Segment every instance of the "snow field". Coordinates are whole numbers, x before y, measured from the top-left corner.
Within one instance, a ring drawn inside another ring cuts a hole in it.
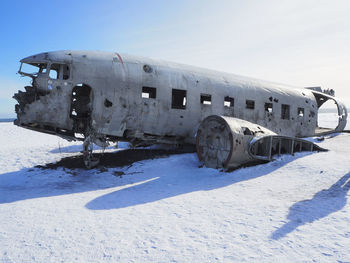
[[[57,161],[63,157],[74,155],[81,150],[80,143],[70,143],[53,136],[38,133],[19,128],[9,123],[0,123],[0,262],[306,262],[350,262],[350,205],[348,200],[350,185],[350,134],[339,134],[327,137],[319,145],[331,151],[319,153],[299,153],[292,156],[282,156],[270,163],[241,169],[228,173],[200,166],[195,154],[184,154],[138,162],[129,167],[111,168],[104,172],[97,170],[71,170],[60,168],[56,170],[44,170],[32,167],[36,165]],[[115,170],[125,172],[122,178],[114,175]]]

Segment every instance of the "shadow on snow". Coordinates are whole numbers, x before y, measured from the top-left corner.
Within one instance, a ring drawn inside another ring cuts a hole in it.
[[[151,161],[145,160],[154,158],[153,150],[143,150],[147,158],[142,154],[135,154],[134,150],[116,151],[113,158],[116,164],[113,168],[88,170],[80,169],[69,169],[65,166],[41,169],[36,168],[23,170],[0,175],[0,204],[45,197],[50,197],[98,190],[119,187],[120,189],[97,197],[86,204],[86,208],[93,210],[116,209],[144,204],[197,191],[206,191],[221,188],[226,186],[260,177],[275,171],[288,163],[312,153],[300,153],[293,156],[283,156],[275,161],[265,164],[240,169],[227,173],[215,169],[205,168],[199,168],[200,164],[195,154],[191,153],[172,155],[167,158],[159,158]],[[123,175],[122,178],[114,175]],[[119,168],[115,166],[124,166]]]
[[[291,206],[287,218],[289,221],[278,229],[272,233],[271,237],[276,240],[282,238],[288,234],[292,232],[300,226],[309,223],[319,220],[335,212],[339,211],[346,205],[347,197],[347,193],[350,188],[350,172],[342,177],[335,183],[331,187],[327,189],[322,190],[314,195],[311,200],[303,200],[296,203]]]
[[[298,157],[289,156],[283,160],[279,160],[265,164],[238,169],[230,173],[226,173],[215,169],[203,168],[197,168],[200,165],[194,153],[180,156],[174,156],[168,160],[160,160],[142,168],[146,171],[137,176],[137,181],[142,183],[114,191],[110,193],[100,196],[86,204],[87,209],[98,210],[119,209],[153,202],[172,197],[197,191],[207,191],[221,188],[226,186],[260,177],[270,173],[293,161]],[[309,154],[304,153],[301,157]],[[132,171],[138,172],[137,168]]]

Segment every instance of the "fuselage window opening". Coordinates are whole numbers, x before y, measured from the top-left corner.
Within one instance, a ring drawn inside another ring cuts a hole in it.
[[[290,105],[284,104],[282,104],[281,107],[281,119],[284,119],[289,120],[290,118]]]
[[[172,103],[171,107],[174,109],[186,109],[187,101],[187,92],[186,90],[176,89],[172,89]]]
[[[63,66],[62,64],[63,72],[63,80],[65,80],[69,79],[70,75],[70,71],[69,66],[64,64]]]
[[[52,79],[61,79],[65,80],[69,79],[70,75],[70,69],[68,65],[64,64],[53,63],[50,67],[49,76]]]
[[[224,107],[234,107],[234,98],[232,97],[226,96],[224,99]]]
[[[255,101],[253,100],[246,100],[246,109],[254,109],[255,107]]]
[[[297,113],[299,117],[304,117],[304,108],[298,108],[298,109]]]
[[[53,63],[55,64],[51,64],[49,73],[49,77],[52,79],[59,79],[60,69],[61,64],[59,64]]]
[[[201,94],[200,99],[200,103],[206,105],[211,105],[211,95],[207,94]]]
[[[152,87],[148,87],[144,86],[143,88],[142,86],[142,98],[150,98],[155,99],[156,97],[156,88]]]
[[[47,64],[41,64],[40,66],[39,73],[46,74],[47,72]]]
[[[271,103],[265,103],[265,112],[272,113],[273,111],[273,104]]]

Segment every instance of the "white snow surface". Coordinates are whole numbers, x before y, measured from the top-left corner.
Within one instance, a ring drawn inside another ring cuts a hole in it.
[[[228,173],[218,170],[201,167],[195,153],[175,155],[169,157],[137,162],[131,166],[111,168],[104,172],[97,170],[76,170],[73,174],[69,169],[43,170],[33,166],[57,161],[66,156],[78,154],[81,149],[80,143],[70,143],[56,137],[19,128],[10,123],[0,123],[0,262],[227,262],[350,262],[350,204],[349,200],[350,178],[350,134],[345,133],[328,136],[319,145],[330,151],[317,153],[299,153],[292,156],[284,155],[269,163],[240,169]],[[121,178],[114,175],[113,171],[122,171],[126,174]]]

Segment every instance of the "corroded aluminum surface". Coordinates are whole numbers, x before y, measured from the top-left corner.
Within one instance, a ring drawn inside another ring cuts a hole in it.
[[[198,157],[207,167],[216,168],[234,168],[254,160],[249,152],[250,143],[254,137],[259,137],[271,135],[275,135],[275,133],[259,125],[243,120],[235,118],[222,116],[208,116],[200,125],[197,135],[196,144]]]
[[[162,61],[110,52],[76,51],[68,50],[42,53],[22,59],[22,63],[47,66],[43,71],[32,77],[32,86],[26,87],[26,92],[19,92],[14,96],[20,103],[16,106],[17,118],[15,124],[26,128],[58,135],[65,138],[75,140],[90,137],[93,142],[127,140],[136,145],[149,145],[154,143],[183,144],[195,144],[195,135],[204,118],[212,115],[232,117],[246,121],[280,135],[294,137],[306,137],[314,135],[317,126],[318,108],[324,101],[333,97],[313,90],[292,88],[288,86],[200,68]],[[187,91],[183,108],[173,108],[173,89]],[[347,114],[346,109],[342,103],[336,100],[340,114],[337,132],[345,128]],[[54,65],[69,68],[69,78],[61,74],[58,78],[52,78],[48,72]],[[144,87],[156,90],[154,97],[142,97],[142,91]],[[282,117],[281,105],[289,105],[288,118]],[[228,107],[224,105],[224,97],[234,98],[233,107]],[[211,99],[210,105],[201,103],[202,94]],[[254,108],[247,107],[247,101],[254,101]],[[299,114],[299,108],[303,108],[303,115]],[[271,110],[265,110],[267,102]],[[225,157],[217,157],[221,161]]]

